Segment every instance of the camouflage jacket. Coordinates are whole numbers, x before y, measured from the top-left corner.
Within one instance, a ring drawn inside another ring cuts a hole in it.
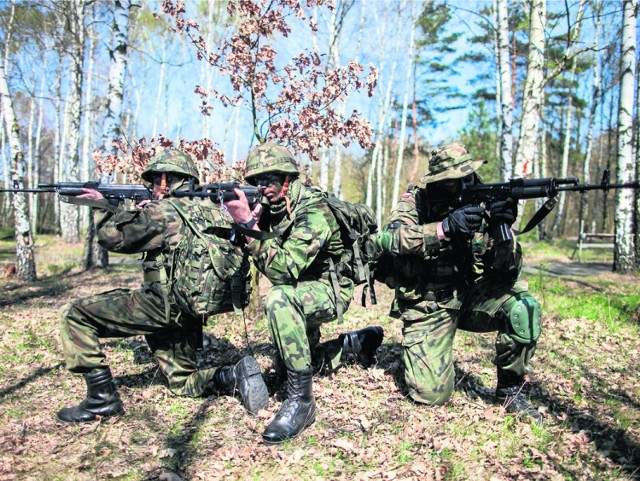
[[[247,246],[256,266],[274,285],[292,285],[299,281],[318,280],[330,283],[330,259],[337,263],[343,250],[338,224],[329,206],[322,196],[321,192],[313,188],[303,187],[290,219],[288,215],[281,221],[270,226],[271,231],[286,228],[282,236],[265,240],[252,239]],[[343,297],[351,297],[353,292],[353,282],[346,277],[338,276],[338,282],[341,288]]]
[[[438,239],[437,224],[453,210],[446,206],[432,206],[428,208],[421,205],[419,188],[415,187],[403,196],[388,218],[383,235],[392,235],[389,251],[392,256],[394,264],[396,291],[396,297],[400,299],[415,300],[423,298],[427,291],[443,292],[462,291],[485,278],[495,278],[496,282],[515,283],[520,273],[522,258],[520,245],[515,241],[496,246],[488,235],[486,222],[474,236],[466,241],[456,242],[446,238],[442,240]]]

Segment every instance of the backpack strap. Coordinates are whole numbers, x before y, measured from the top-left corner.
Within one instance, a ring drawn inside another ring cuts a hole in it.
[[[329,262],[330,268],[329,270],[331,283],[333,288],[335,299],[336,308],[338,320],[339,325],[343,323],[344,319],[343,320],[344,311],[341,300],[340,293],[340,286],[338,280],[336,268],[333,258],[329,257]]]
[[[242,314],[243,310],[242,305],[243,283],[239,271],[237,271],[230,277],[230,282],[232,298],[232,305],[236,314]],[[173,201],[168,201],[176,210],[182,219],[194,234],[206,243],[207,247],[207,251],[212,264],[215,265],[215,260],[211,249],[211,245],[209,241],[206,237],[189,218],[188,214],[184,210],[183,208]],[[243,254],[243,260],[247,258],[247,254]]]

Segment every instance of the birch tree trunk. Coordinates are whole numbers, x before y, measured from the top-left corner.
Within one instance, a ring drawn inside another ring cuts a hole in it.
[[[48,59],[48,55],[45,53],[44,57],[40,88],[40,98],[38,104],[38,115],[34,145],[34,156],[33,160],[34,164],[34,185],[38,185],[40,182],[40,152],[44,114],[45,81],[46,77]],[[40,201],[39,196],[34,196],[32,203],[32,209],[31,213],[34,220],[32,226],[33,224],[34,233],[37,232]]]
[[[4,116],[0,115],[0,155],[2,159],[3,172],[8,173],[10,168],[9,165],[9,161],[5,153],[6,135]],[[9,216],[11,205],[11,197],[7,195],[2,196],[3,202],[3,210],[2,210],[5,220]],[[10,189],[10,175],[4,175],[3,184],[4,189]],[[3,107],[2,102],[0,102],[0,113]]]
[[[530,9],[529,51],[527,65],[527,72],[523,94],[522,117],[518,142],[515,155],[513,175],[517,177],[522,176],[527,176],[530,172],[535,153],[535,147],[537,139],[540,120],[540,106],[542,102],[544,87],[544,63],[545,43],[544,30],[546,22],[546,0],[531,0]]]
[[[28,208],[25,193],[13,193],[14,218],[17,264],[16,268],[18,277],[25,281],[32,281],[36,279],[36,271],[33,238],[29,218]],[[15,113],[3,64],[0,68],[0,96],[2,100],[3,114],[10,145],[10,167],[12,182],[22,187],[24,183],[24,156],[19,135],[19,125]]]
[[[503,132],[503,120],[502,109],[501,90],[500,63],[499,41],[498,38],[498,7],[497,0],[493,0],[493,19],[495,27],[493,33],[493,47],[494,60],[496,72],[495,71],[496,105],[496,118],[498,123],[497,132]],[[495,153],[497,159],[501,159],[501,136],[496,137]]]
[[[383,180],[381,177],[381,151],[388,120],[387,116],[391,102],[391,88],[394,82],[400,48],[394,48],[395,52],[394,60],[389,72],[386,88],[385,96],[379,98],[379,107],[377,124],[376,129],[376,143],[372,153],[367,186],[366,204],[371,207],[373,206],[374,182],[374,176],[376,183],[376,218],[378,225],[382,225],[382,184]],[[384,55],[381,44],[381,60],[379,72],[381,78],[384,71]],[[386,22],[386,10],[385,12],[385,20],[383,24],[383,30],[379,36],[380,40],[385,38],[384,25]],[[398,12],[398,22],[397,29],[400,30],[400,12]]]
[[[69,26],[72,39],[71,56],[70,54],[72,83],[68,101],[70,113],[69,117],[68,146],[68,156],[66,168],[66,181],[79,181],[79,154],[82,110],[83,64],[85,49],[84,43],[85,35],[84,21],[85,17],[85,2],[71,2],[69,10],[65,13],[69,15]],[[62,232],[64,241],[70,243],[79,242],[78,220],[79,216],[77,206],[63,203],[61,207],[61,216]]]
[[[96,22],[96,15],[95,4],[92,4],[92,16],[89,29],[87,33],[89,46],[88,47],[88,62],[84,95],[84,134],[82,144],[82,154],[80,157],[81,170],[80,178],[84,180],[90,180],[90,169],[92,162],[90,154],[91,144],[91,133],[93,122],[93,110],[91,106],[91,101],[93,93],[92,87],[96,41],[97,33],[93,27]],[[90,223],[91,211],[89,207],[81,207],[79,210],[79,220],[81,228],[88,233],[91,229]]]
[[[407,63],[407,68],[405,82],[405,89],[401,119],[398,153],[394,178],[392,200],[392,209],[398,203],[400,178],[403,166],[403,160],[405,144],[406,125],[408,108],[409,94],[411,87],[411,75],[413,71],[413,67],[415,43],[415,34],[416,2],[411,0],[411,17],[410,26],[411,30],[409,44],[409,49]]]
[[[593,70],[594,74],[592,93],[592,101],[590,107],[588,121],[588,127],[586,141],[586,149],[582,172],[582,182],[587,184],[591,182],[590,177],[590,171],[593,146],[593,134],[595,126],[595,118],[600,97],[600,77],[602,56],[598,49],[599,43],[599,35],[601,24],[601,2],[596,0],[594,6],[596,14],[594,29],[594,65]],[[588,196],[585,194],[581,194],[579,216],[579,235],[586,231],[585,225],[588,215]]]
[[[560,177],[565,179],[568,175],[568,166],[571,142],[573,111],[573,95],[572,88],[575,77],[576,63],[574,60],[572,67],[569,81],[568,96],[566,110],[566,116],[562,158],[561,162]],[[550,238],[553,238],[557,232],[564,213],[564,207],[566,199],[566,192],[560,192],[553,224],[550,233]]]
[[[633,157],[633,131],[632,118],[634,103],[634,90],[636,51],[637,0],[623,0],[623,19],[621,53],[621,71],[618,119],[617,179],[621,183],[635,180],[636,163]],[[615,221],[614,263],[613,267],[614,271],[624,273],[632,271],[636,265],[634,257],[635,236],[633,230],[634,210],[634,191],[630,189],[618,189],[616,193],[615,212]]]
[[[101,142],[101,150],[106,154],[117,154],[117,149],[112,143],[121,136],[122,108],[124,93],[124,82],[126,71],[128,55],[130,10],[132,6],[132,0],[117,0],[112,4],[113,16],[111,26],[111,41],[110,56],[111,60],[107,93],[105,122]],[[97,239],[93,217],[90,215],[90,222],[85,245],[85,251],[83,256],[85,269],[93,267],[107,268],[109,262],[108,251],[97,244]],[[103,174],[102,181],[110,181],[111,174]]]
[[[338,67],[339,63],[337,52],[339,41],[339,19],[338,14],[339,10],[342,10],[343,2],[338,2],[341,3],[331,10],[331,18],[328,23],[329,37],[329,49],[327,66],[327,70]],[[329,161],[328,148],[322,148],[319,156],[320,170],[319,182],[320,186],[323,190],[328,190],[329,180]]]
[[[512,83],[510,63],[509,38],[508,23],[507,0],[497,0],[497,9],[498,27],[497,31],[499,67],[501,110],[502,128],[500,138],[500,164],[501,180],[506,181],[513,177],[512,164],[512,160],[513,138],[512,134],[513,122],[513,108]]]
[[[534,177],[546,177],[547,167],[547,156],[548,158],[547,147],[548,144],[547,139],[548,130],[543,128],[539,133],[537,152],[534,158]],[[537,226],[537,237],[539,241],[545,238],[547,234],[545,228],[546,224],[544,220]],[[535,206],[537,211],[541,208],[545,201],[544,199],[536,199]],[[544,112],[544,98],[541,107],[541,112]],[[541,117],[541,123],[544,127],[544,114]]]
[[[5,144],[7,140],[6,133],[10,130],[10,126],[7,126],[7,130],[4,129],[7,122],[3,115],[0,115],[0,129],[2,133],[1,139],[3,168],[4,176],[4,188],[9,190],[10,184],[10,177],[8,174],[10,171],[10,160],[8,160],[5,154]],[[3,58],[2,60],[5,73],[8,69],[9,51],[9,46],[11,45],[12,27],[15,14],[15,4],[12,3],[9,15],[7,22],[5,40],[3,51]],[[11,208],[11,202],[9,194],[2,196],[4,200],[5,212],[7,216],[10,214]],[[0,107],[4,108],[2,102],[0,97]]]

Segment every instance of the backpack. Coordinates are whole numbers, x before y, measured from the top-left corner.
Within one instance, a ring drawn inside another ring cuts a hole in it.
[[[343,253],[335,268],[337,272],[353,281],[355,285],[366,284],[363,290],[361,302],[365,307],[367,290],[369,292],[371,303],[376,305],[376,297],[374,287],[374,277],[375,269],[379,255],[379,250],[376,243],[376,236],[378,229],[376,220],[372,209],[365,204],[346,201],[341,200],[332,193],[322,193],[337,221],[344,249]],[[339,318],[342,319],[342,314],[339,309]]]
[[[209,205],[205,206],[193,203],[186,205],[180,202],[170,201],[182,219],[186,227],[184,234],[172,254],[171,291],[176,302],[183,311],[195,317],[206,316],[231,311],[240,314],[249,301],[251,290],[251,276],[248,255],[243,253],[241,248],[232,244],[229,239],[229,223],[214,216],[214,208]]]

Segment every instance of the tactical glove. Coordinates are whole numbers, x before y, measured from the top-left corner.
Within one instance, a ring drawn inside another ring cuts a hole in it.
[[[451,238],[460,236],[461,237],[469,237],[480,228],[484,212],[484,208],[477,206],[465,206],[450,213],[442,222],[442,228],[446,237]]]
[[[493,201],[490,206],[489,210],[492,224],[505,224],[509,226],[512,226],[518,214],[518,205],[516,200],[510,197],[509,198]]]

